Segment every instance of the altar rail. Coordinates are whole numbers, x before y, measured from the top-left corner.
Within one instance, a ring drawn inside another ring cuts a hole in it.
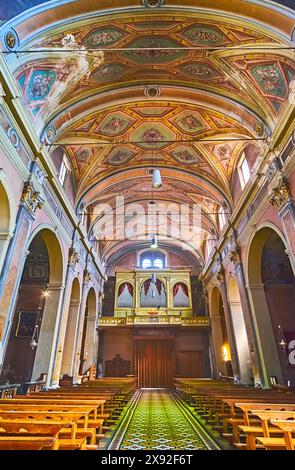
[[[209,317],[185,317],[161,315],[151,315],[147,316],[138,316],[116,317],[103,317],[99,318],[99,326],[108,327],[121,326],[144,325],[153,325],[157,324],[164,325],[171,325],[189,327],[206,327],[210,326],[210,321]]]

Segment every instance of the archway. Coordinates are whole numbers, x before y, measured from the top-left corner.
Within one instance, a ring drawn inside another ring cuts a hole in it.
[[[1,376],[1,382],[18,383],[37,379],[42,374],[48,373],[53,342],[54,340],[61,293],[62,273],[62,255],[59,243],[55,235],[48,229],[43,229],[37,233],[29,245],[27,258],[23,270],[17,298]]]
[[[286,253],[286,247],[282,237],[273,229],[269,227],[264,227],[257,232],[252,241],[249,252],[248,261],[248,278],[250,295],[254,316],[256,329],[264,375],[265,384],[269,385],[274,377],[279,383],[295,382],[295,373],[294,366],[288,362],[288,346],[295,337],[295,318],[294,314],[295,292],[295,280],[290,261]]]
[[[98,347],[98,333],[96,329],[97,307],[96,295],[94,290],[95,289],[91,288],[88,293],[86,303],[82,338],[81,347],[80,362],[80,366],[79,373],[84,374],[90,367],[95,365],[96,363]]]
[[[73,368],[75,363],[75,348],[78,331],[79,320],[79,316],[81,297],[81,293],[80,284],[78,278],[74,278],[72,285],[71,294],[68,312],[66,329],[61,369],[61,373],[62,375],[66,374],[72,376],[74,372]]]
[[[8,246],[10,230],[11,222],[11,216],[10,205],[7,193],[3,185],[0,180],[0,274],[2,269],[2,268],[5,257],[6,251]]]
[[[236,341],[237,348],[237,352],[239,364],[240,375],[240,379],[242,383],[249,384],[252,375],[250,351],[249,346],[243,313],[241,303],[237,280],[233,277],[230,277],[228,284],[228,299],[230,307],[233,325],[233,328]]]
[[[212,336],[215,355],[215,365],[217,373],[221,372],[223,376],[224,375],[232,377],[233,376],[233,372],[231,360],[231,356],[229,342],[229,338],[227,328],[225,315],[221,293],[217,287],[214,287],[211,294],[210,312],[211,316],[212,330]]]

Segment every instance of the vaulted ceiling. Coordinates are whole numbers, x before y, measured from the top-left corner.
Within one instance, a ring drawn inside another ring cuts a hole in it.
[[[77,188],[76,204],[83,202],[92,214],[91,230],[95,229],[95,207],[102,202],[115,206],[115,197],[124,195],[126,202],[140,202],[146,205],[151,198],[156,201],[193,204],[202,205],[202,233],[195,247],[197,253],[205,239],[217,233],[216,214],[223,202],[232,211],[232,178],[241,152],[251,142],[261,152],[281,119],[288,102],[289,86],[295,75],[292,32],[295,22],[293,13],[262,2],[257,3],[236,0],[234,10],[229,1],[211,2],[207,1],[167,2],[160,8],[148,8],[149,1],[121,1],[118,10],[115,3],[71,1],[71,8],[61,3],[54,8],[41,10],[13,26],[18,36],[18,54],[7,54],[7,60],[21,89],[24,103],[30,113],[40,138],[52,153],[61,145],[71,160]],[[162,188],[152,192],[150,170],[160,166],[164,183]],[[74,35],[76,50],[61,46],[67,34]],[[110,243],[121,248],[134,247],[134,242],[123,240]]]

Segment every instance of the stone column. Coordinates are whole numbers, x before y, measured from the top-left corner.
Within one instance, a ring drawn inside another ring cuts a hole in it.
[[[61,370],[61,374],[66,374],[73,377],[73,372],[74,368],[76,352],[75,347],[75,340],[78,333],[79,323],[79,315],[81,303],[75,300],[70,302],[68,313],[67,323],[66,327],[65,338],[63,349],[62,361]]]
[[[63,357],[64,344],[70,303],[71,295],[72,291],[72,287],[76,266],[80,258],[78,253],[73,246],[69,250],[67,270],[66,274],[65,289],[65,294],[63,297],[60,320],[59,323],[58,336],[55,348],[55,352],[53,364],[52,375],[52,383],[50,384],[50,388],[57,388],[59,383],[60,376]]]
[[[262,384],[263,380],[262,366],[260,359],[258,344],[255,332],[254,324],[247,290],[246,291],[246,286],[245,277],[240,255],[238,247],[237,249],[231,251],[229,255],[230,260],[233,262],[237,281],[242,310],[245,326],[249,346],[251,363],[253,374],[254,384]]]
[[[276,376],[280,383],[284,383],[277,347],[270,316],[265,294],[264,285],[260,283],[261,284],[249,284],[247,288],[250,294],[250,299],[252,308],[255,313],[254,321],[255,335],[257,339],[261,364],[263,380],[263,384],[266,386],[270,386],[270,376]]]
[[[233,371],[234,377],[240,379],[240,374],[238,358],[236,343],[234,334],[234,330],[229,306],[228,301],[225,283],[224,276],[223,272],[219,272],[217,275],[218,280],[223,303],[223,307],[225,316],[227,330],[230,348],[231,356],[231,360]]]
[[[85,361],[84,364],[84,370],[86,370],[97,362],[98,337],[97,330],[97,318],[95,314],[88,314],[87,321],[85,341],[84,356]]]
[[[41,208],[44,202],[40,196],[38,191],[35,190],[31,182],[26,182],[24,186],[15,226],[14,235],[11,239],[8,247],[0,278],[0,343],[2,346],[0,350],[0,363],[2,366],[5,348],[9,337],[10,327],[12,323],[12,317],[16,303],[18,290],[26,258],[26,251],[33,221],[35,217],[35,212],[37,208]]]
[[[88,288],[88,282],[84,280],[82,290],[82,295],[81,302],[78,315],[78,319],[76,332],[74,348],[73,363],[72,369],[73,383],[77,383],[78,381],[79,369],[80,365],[81,347],[83,331],[85,312],[88,293],[89,289]]]
[[[35,358],[32,376],[32,380],[36,380],[42,372],[47,374],[47,380],[46,385],[49,386],[52,378],[51,376],[52,366],[54,359],[55,351],[55,347],[58,335],[59,325],[59,320],[61,313],[62,298],[64,290],[64,286],[59,284],[52,284],[54,283],[48,285],[47,291],[48,295],[44,308],[41,326]]]
[[[104,330],[100,329],[98,331],[98,344],[97,363],[97,373],[99,373],[99,367],[101,364],[103,373],[104,373],[104,347],[105,339]]]

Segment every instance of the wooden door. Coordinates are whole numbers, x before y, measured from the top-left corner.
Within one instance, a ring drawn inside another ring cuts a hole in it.
[[[177,353],[176,360],[176,367],[177,375],[183,377],[198,378],[204,377],[203,351],[181,351]]]
[[[150,339],[148,340],[135,340],[135,365],[136,375],[138,379],[138,388],[171,388],[175,370],[174,340],[154,340]]]

